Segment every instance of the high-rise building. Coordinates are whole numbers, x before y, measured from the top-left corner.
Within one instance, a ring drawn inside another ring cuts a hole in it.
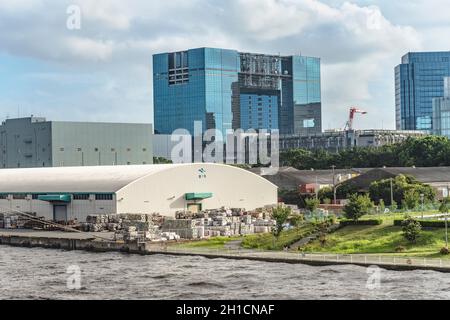
[[[201,121],[203,132],[208,129],[219,129],[224,135],[228,129],[279,129],[282,134],[313,134],[321,132],[321,103],[320,58],[300,56],[287,56],[245,53],[227,49],[200,48],[179,52],[165,53],[153,55],[154,117],[155,133],[170,134],[177,129],[185,129],[194,134],[194,121]]]
[[[153,163],[153,154],[152,137],[153,129],[151,124],[115,123],[78,122],[48,121],[43,118],[33,116],[28,118],[8,119],[0,124],[0,168],[58,167],[77,166],[148,164]]]
[[[450,77],[446,77],[444,80],[444,93],[443,97],[433,99],[433,128],[432,132],[436,135],[441,135],[450,138]]]
[[[409,53],[403,56],[401,64],[395,68],[395,91],[396,113],[396,128],[400,130],[424,130],[431,131],[433,127],[432,121],[433,115],[433,111],[432,102],[433,98],[442,97],[444,88],[443,82],[444,77],[450,76],[450,51],[448,52],[419,52]]]

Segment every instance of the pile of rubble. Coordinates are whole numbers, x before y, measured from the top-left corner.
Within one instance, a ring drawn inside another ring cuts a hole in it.
[[[165,217],[154,214],[113,214],[91,215],[87,217],[86,222],[81,225],[81,231],[95,232],[108,231],[114,232],[114,239],[124,241],[160,241],[186,239],[201,239],[207,237],[244,235],[258,233],[265,233],[270,232],[275,223],[271,218],[272,207],[266,207],[251,211],[247,211],[237,208],[224,208],[202,211],[198,213],[194,213],[182,211],[176,213],[175,218]]]
[[[0,228],[8,229],[12,229],[23,228],[29,219],[26,219],[25,217],[18,215],[14,214],[0,213]]]
[[[163,222],[161,230],[164,232],[173,232],[178,234],[181,238],[190,239],[197,239],[206,237],[225,236],[244,235],[256,233],[265,233],[271,231],[274,221],[270,219],[271,207],[266,207],[250,212],[248,212],[243,209],[230,209],[224,208],[213,210],[206,210],[198,213],[180,212],[175,213],[176,219],[167,219]]]
[[[102,214],[98,215],[89,215],[86,219],[86,223],[81,224],[81,230],[87,232],[98,232],[107,231],[114,232],[114,240],[133,241],[137,239],[150,240],[158,238],[159,228],[154,222],[154,219],[158,221],[160,217],[156,215],[144,214]]]

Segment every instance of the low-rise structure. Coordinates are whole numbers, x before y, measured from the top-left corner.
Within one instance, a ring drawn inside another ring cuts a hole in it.
[[[326,187],[331,187],[335,184],[339,184],[346,180],[350,179],[357,176],[363,172],[367,171],[369,169],[352,169],[318,170],[299,170],[292,167],[282,167],[274,171],[272,168],[251,168],[250,171],[263,177],[279,187],[279,189],[288,190],[295,190],[302,194],[313,194]]]
[[[380,147],[384,145],[388,145],[402,142],[409,137],[423,137],[427,135],[427,133],[421,131],[399,130],[391,130],[374,129],[370,130],[350,130],[346,131],[340,130],[331,130],[311,135],[281,135],[279,145],[281,151],[298,148],[311,150],[320,149],[326,150],[332,152],[336,152],[355,147]]]
[[[152,130],[152,124],[116,123],[82,122],[48,121],[44,118],[33,116],[28,118],[8,119],[0,125],[0,168],[62,167],[77,166],[124,165],[147,164],[153,163]]]
[[[358,176],[344,182],[343,185],[349,185],[362,192],[368,192],[371,182],[387,179],[394,178],[400,174],[412,176],[419,182],[429,185],[435,189],[437,193],[437,197],[440,198],[449,196],[450,182],[450,167],[392,167],[388,168],[373,168]]]
[[[148,214],[157,213],[167,216],[174,216],[177,211],[199,212],[206,209],[219,208],[223,206],[244,208],[250,210],[277,203],[277,187],[268,181],[246,170],[228,165],[206,163],[176,164],[80,167],[0,169],[0,212],[22,212],[59,221],[73,221],[84,222],[89,214],[110,214],[121,213]]]

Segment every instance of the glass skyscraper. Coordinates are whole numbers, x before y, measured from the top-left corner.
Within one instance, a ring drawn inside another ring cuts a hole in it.
[[[450,76],[450,52],[415,52],[406,54],[402,58],[402,63],[395,68],[395,92],[396,114],[396,128],[400,130],[419,130],[432,131],[433,127],[433,98],[443,97],[444,93],[444,77]]]
[[[444,93],[443,97],[439,98],[433,98],[433,128],[432,133],[436,135],[441,135],[450,138],[450,77],[446,77],[444,80]]]
[[[155,133],[170,134],[177,129],[187,129],[192,135],[194,131],[194,121],[201,121],[203,131],[216,128],[225,134],[227,129],[279,129],[281,134],[312,134],[321,132],[321,103],[320,58],[297,56],[283,56],[248,53],[242,53],[234,50],[210,48],[199,48],[178,52],[157,54],[153,56],[153,80]]]

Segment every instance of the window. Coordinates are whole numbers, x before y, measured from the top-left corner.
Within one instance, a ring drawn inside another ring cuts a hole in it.
[[[168,71],[169,75],[169,85],[174,85],[181,84],[189,82],[189,72],[188,65],[189,67],[188,58],[188,51],[182,52],[176,52],[168,54],[169,61],[168,65],[169,69]]]
[[[74,194],[73,196],[73,200],[89,200],[89,194]]]
[[[145,148],[143,148],[142,151],[145,152],[148,150]]]
[[[13,199],[26,199],[26,196],[28,195],[24,194],[13,194]]]
[[[98,200],[113,200],[113,194],[95,194],[95,199]]]
[[[62,148],[61,146],[60,151],[63,152],[64,150],[63,146]]]
[[[8,198],[8,194],[0,194],[0,200],[6,200]]]

